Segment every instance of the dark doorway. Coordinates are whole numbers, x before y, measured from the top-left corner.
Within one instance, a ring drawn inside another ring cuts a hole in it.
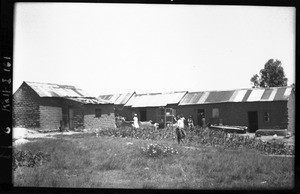
[[[197,112],[197,125],[201,126],[202,128],[203,124],[203,118],[205,118],[205,113],[204,109],[198,109]]]
[[[256,132],[257,129],[258,131],[258,116],[257,111],[248,111],[248,129],[250,133],[252,133]]]
[[[140,110],[140,121],[146,121],[147,117],[146,110]]]
[[[72,130],[74,129],[74,109],[73,108],[69,108],[68,110],[69,116],[69,129]]]

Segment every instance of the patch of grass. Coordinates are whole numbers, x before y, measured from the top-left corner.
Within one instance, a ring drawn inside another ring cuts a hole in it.
[[[262,155],[256,151],[242,150],[228,150],[219,148],[199,146],[198,149],[187,149],[173,141],[164,140],[158,141],[111,137],[99,137],[81,134],[74,137],[70,136],[61,136],[56,139],[45,139],[17,146],[15,149],[36,152],[40,151],[49,153],[51,158],[50,162],[34,168],[22,167],[17,168],[14,174],[14,186],[21,186],[52,187],[86,187],[141,188],[154,189],[158,188],[199,189],[204,189],[219,188],[223,189],[238,188],[292,188],[294,179],[294,159],[285,157],[270,157]],[[178,154],[167,157],[151,158],[153,157],[144,157],[140,149],[150,143],[157,143],[172,147],[178,151]]]
[[[123,160],[122,161],[122,157],[117,157],[117,155],[111,155],[109,156],[103,160],[98,162],[100,163],[97,165],[97,169],[103,171],[113,170],[117,170],[124,169],[125,168],[125,164]]]
[[[154,184],[151,182],[144,182],[142,186],[143,189],[157,189],[156,184]]]

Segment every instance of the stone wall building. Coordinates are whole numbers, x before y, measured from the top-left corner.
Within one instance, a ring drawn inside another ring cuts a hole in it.
[[[44,130],[49,129],[59,129],[59,128],[72,130],[79,129],[92,129],[110,127],[115,127],[114,107],[112,103],[104,100],[100,100],[90,96],[82,90],[73,86],[32,82],[24,82],[13,95],[13,127],[20,127]]]

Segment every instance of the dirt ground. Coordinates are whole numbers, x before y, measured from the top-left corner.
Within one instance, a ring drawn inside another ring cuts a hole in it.
[[[13,128],[13,144],[21,144],[29,142],[34,139],[37,138],[55,138],[56,135],[70,135],[82,133],[84,132],[76,132],[72,131],[64,132],[57,132],[45,133],[41,133],[37,131],[32,129],[20,128]]]
[[[57,132],[45,133],[41,133],[35,130],[23,128],[13,128],[13,139],[26,138],[53,138],[53,136],[58,135],[70,135],[82,133],[84,132],[76,132],[72,131],[64,132]]]
[[[56,135],[70,135],[83,133],[85,132],[76,132],[72,131],[64,132],[57,132],[45,133],[41,133],[37,131],[32,129],[20,128],[13,128],[13,140],[14,144],[19,144],[26,143],[36,138],[55,138]],[[293,136],[287,139],[282,136],[272,137],[274,136],[262,136],[260,137],[255,137],[264,141],[269,141],[275,139],[279,141],[283,141],[287,142],[288,145],[294,145],[295,137]],[[247,134],[250,138],[255,136],[255,133],[248,133],[244,134],[238,134],[242,136],[247,136]]]

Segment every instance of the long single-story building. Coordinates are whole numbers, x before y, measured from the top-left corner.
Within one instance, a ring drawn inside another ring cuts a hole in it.
[[[52,84],[48,83],[24,82],[13,95],[13,127],[23,127],[43,130],[50,129],[59,129],[59,128],[72,130],[79,129],[90,129],[115,127],[114,104],[104,100],[100,100],[94,97],[90,97],[87,93],[75,86]]]
[[[205,123],[229,125],[234,126],[247,126],[249,132],[254,132],[258,129],[287,129],[291,132],[294,132],[295,124],[295,92],[293,87],[273,87],[271,88],[258,88],[242,89],[222,91],[181,92],[158,93],[138,94],[132,95],[119,112],[120,116],[125,116],[128,120],[132,120],[132,114],[137,113],[140,121],[145,121],[150,120],[159,123],[162,128],[172,121],[172,116],[179,114],[183,114],[185,118],[192,116],[195,125],[201,126]]]
[[[176,92],[156,93],[138,94],[134,94],[128,101],[125,105],[123,109],[120,113],[120,115],[124,116],[130,120],[133,118],[133,114],[137,114],[140,121],[147,121],[152,120],[152,121],[160,124],[160,127],[164,127],[168,123],[172,122],[172,116],[176,114],[176,109],[180,101],[184,96],[188,92],[185,91],[181,92]]]
[[[101,95],[97,98],[100,100],[103,100],[108,101],[114,104],[114,111],[115,115],[122,115],[123,110],[125,105],[131,97],[135,95],[137,93],[133,92],[131,93],[127,93],[115,94]]]
[[[258,129],[287,129],[292,132],[294,132],[295,124],[295,93],[293,87],[274,87],[272,88],[261,88],[243,89],[223,91],[214,91],[192,92],[187,93],[180,102],[178,106],[177,113],[182,114],[187,116],[190,115],[194,118],[194,122],[198,125],[202,125],[202,117],[204,117],[206,123],[239,126],[247,126],[249,132],[254,132]]]

